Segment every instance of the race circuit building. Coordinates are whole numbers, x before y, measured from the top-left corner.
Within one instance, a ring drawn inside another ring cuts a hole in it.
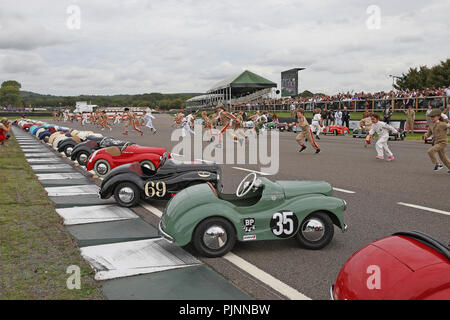
[[[187,109],[197,109],[214,108],[215,106],[222,105],[226,106],[250,101],[268,97],[271,95],[273,90],[276,90],[277,84],[265,78],[250,71],[246,70],[245,71],[222,81],[214,85],[205,95],[197,96],[187,100],[186,105]]]

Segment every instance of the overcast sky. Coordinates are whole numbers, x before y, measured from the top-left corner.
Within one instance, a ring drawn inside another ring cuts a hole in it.
[[[434,0],[387,1],[341,0],[337,1],[297,0],[163,0],[71,0],[26,0],[0,1],[0,81],[12,79],[22,82],[22,89],[39,93],[65,95],[94,94],[127,94],[157,92],[205,92],[217,82],[246,69],[250,70],[280,84],[280,72],[295,67],[306,67],[305,71],[300,72],[300,89],[331,94],[347,91],[370,91],[389,90],[392,82],[388,74],[401,75],[409,66],[434,65],[450,57],[450,1]],[[367,8],[374,4],[380,8],[379,29],[374,11],[368,14]],[[76,11],[80,11],[79,29]]]

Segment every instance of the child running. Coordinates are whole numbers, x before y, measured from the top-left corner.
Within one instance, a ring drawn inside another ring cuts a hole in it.
[[[436,153],[438,153],[439,157],[447,168],[450,169],[450,161],[446,155],[446,148],[448,143],[447,138],[447,129],[450,128],[450,123],[447,123],[444,118],[443,118],[439,109],[435,109],[429,114],[431,123],[427,132],[424,136],[424,140],[433,135],[434,142],[434,146],[428,150],[428,154],[432,162],[435,166],[433,171],[438,171],[442,169],[443,165],[437,160]],[[447,172],[450,173],[450,170]]]
[[[389,139],[389,132],[393,131],[396,135],[398,132],[395,128],[380,120],[380,116],[376,113],[372,113],[371,116],[372,126],[367,137],[366,136],[365,144],[370,144],[374,134],[377,133],[379,137],[376,143],[377,159],[384,160],[384,152],[388,157],[385,161],[391,161],[395,159],[394,155],[390,150],[387,143]]]
[[[299,109],[297,112],[298,121],[297,126],[301,128],[302,129],[301,133],[297,135],[296,139],[297,143],[301,146],[300,152],[304,151],[307,148],[304,143],[304,139],[308,141],[313,147],[316,151],[315,152],[317,155],[321,151],[314,139],[313,134],[306,118],[303,113],[305,113],[303,109]]]
[[[142,137],[143,133],[143,132],[136,127],[136,116],[129,108],[125,108],[124,111],[127,116],[127,119],[125,123],[125,131],[121,134],[126,135],[128,135],[128,128],[131,124],[132,125],[134,130],[138,132]]]

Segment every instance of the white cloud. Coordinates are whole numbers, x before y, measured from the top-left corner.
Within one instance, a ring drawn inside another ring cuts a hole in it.
[[[17,0],[6,4],[0,4],[0,69],[4,78],[20,80],[24,89],[44,93],[72,95],[85,94],[125,94],[151,92],[204,92],[216,83],[245,69],[249,69],[279,84],[281,71],[294,67],[307,67],[300,74],[300,88],[332,94],[342,90],[373,91],[390,89],[389,73],[400,74],[412,66],[437,64],[450,50],[446,32],[450,28],[448,15],[450,3],[433,0],[425,2],[415,0],[410,2],[378,0],[381,11],[381,30],[368,30],[365,22],[367,18],[366,9],[373,1],[350,0],[331,2],[284,0],[237,1],[197,0],[107,0],[33,1]],[[81,30],[67,29],[67,6],[77,4],[81,11]]]

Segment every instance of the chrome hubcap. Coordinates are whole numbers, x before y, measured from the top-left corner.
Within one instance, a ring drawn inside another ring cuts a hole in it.
[[[82,163],[86,163],[87,159],[88,159],[87,155],[83,154],[81,154],[79,158],[79,159]]]
[[[221,248],[226,244],[227,240],[227,234],[225,230],[221,227],[216,225],[209,227],[204,234],[203,239],[204,244],[210,249],[217,250]]]
[[[70,156],[72,154],[73,148],[70,147],[66,149],[67,156],[68,154]]]
[[[123,187],[125,188],[121,188],[118,195],[120,200],[123,202],[127,203],[131,202],[134,198],[134,190],[128,187]]]
[[[108,170],[108,168],[106,164],[102,163],[101,162],[98,166],[97,164],[97,172],[102,175],[106,174]]]
[[[323,237],[325,233],[325,229],[323,224],[320,220],[313,218],[306,220],[303,224],[301,228],[302,235],[309,241],[318,241],[323,238]]]

